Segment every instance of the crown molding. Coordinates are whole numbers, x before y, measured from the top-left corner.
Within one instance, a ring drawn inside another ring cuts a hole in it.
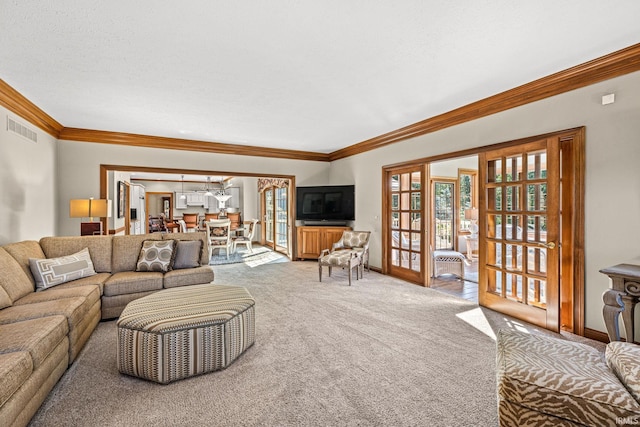
[[[506,91],[427,119],[341,149],[328,154],[324,153],[281,149],[143,135],[64,127],[54,119],[6,83],[0,79],[0,104],[58,139],[83,142],[100,143],[203,152],[329,162],[359,154],[422,135],[440,130],[507,110],[606,80],[640,70],[640,43]]]
[[[506,91],[393,131],[330,153],[330,161],[336,160],[379,148],[384,146],[460,124],[530,103],[602,81],[640,70],[640,43],[626,48]]]
[[[0,78],[0,105],[51,135],[58,139],[59,134],[63,127],[62,125],[34,104],[12,87]]]
[[[106,131],[72,128],[64,127],[60,133],[59,139],[73,141],[98,143],[179,150],[224,154],[252,156],[315,161],[329,161],[329,154],[312,152],[230,144],[173,138]]]

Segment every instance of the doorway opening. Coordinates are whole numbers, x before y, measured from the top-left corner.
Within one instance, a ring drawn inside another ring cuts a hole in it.
[[[126,188],[130,183],[123,182],[121,186],[117,178],[117,173],[135,173],[156,174],[164,176],[157,182],[166,181],[177,187],[174,192],[157,189],[149,193],[158,195],[164,213],[167,198],[171,217],[172,220],[180,201],[174,197],[176,192],[180,192],[184,187],[183,175],[200,175],[204,177],[217,176],[229,176],[245,178],[255,183],[256,188],[252,189],[252,193],[241,195],[255,207],[242,218],[243,222],[250,221],[253,217],[259,220],[258,225],[263,231],[266,227],[265,214],[259,201],[259,182],[287,182],[287,189],[295,187],[295,176],[289,175],[258,174],[247,172],[234,172],[209,170],[180,169],[140,166],[120,165],[108,165],[102,164],[100,168],[100,195],[104,198],[115,198],[118,187]],[[292,221],[295,216],[295,203],[284,203],[279,206],[287,206],[283,209],[278,208],[277,222],[276,229],[285,230],[286,235],[278,234],[277,242],[286,243],[286,247],[282,245],[276,245],[280,251],[287,255],[290,260],[292,255],[291,243],[291,234],[295,225]],[[104,230],[108,230],[109,234],[128,233],[130,229],[127,215],[120,217],[116,215],[117,219],[121,221],[123,225],[116,227],[110,227],[106,217],[102,219]],[[261,232],[254,235],[259,239],[258,244],[266,245],[266,240],[261,239]],[[207,180],[203,179],[202,184],[203,192],[209,185]],[[293,195],[287,193],[285,200],[290,202]],[[123,204],[127,203],[129,197],[123,197]],[[145,197],[145,205],[149,204],[149,198]],[[167,175],[173,175],[171,179],[164,178]],[[282,201],[283,197],[280,193],[278,197]],[[129,192],[123,192],[126,196]],[[122,211],[128,211],[128,207]]]

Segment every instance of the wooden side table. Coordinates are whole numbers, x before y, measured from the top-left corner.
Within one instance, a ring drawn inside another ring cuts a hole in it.
[[[611,289],[604,292],[603,297],[604,304],[603,311],[603,315],[608,334],[610,341],[621,341],[618,320],[621,312],[625,330],[626,338],[628,342],[634,342],[634,313],[635,307],[640,299],[640,265],[628,264],[619,264],[614,266],[602,269],[600,272],[606,275],[611,279],[612,283]]]

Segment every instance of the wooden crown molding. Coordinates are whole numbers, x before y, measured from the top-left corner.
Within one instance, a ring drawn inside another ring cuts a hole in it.
[[[332,161],[356,155],[408,139],[450,127],[606,80],[640,70],[640,43],[548,76],[447,112],[341,149],[328,154],[316,152],[280,149],[142,135],[64,127],[3,81],[0,79],[0,104],[58,139],[75,141],[124,145],[215,153],[316,161]]]
[[[122,145],[155,148],[192,151],[225,154],[253,156],[316,161],[329,161],[329,155],[324,153],[269,148],[265,147],[249,146],[173,138],[104,131],[64,127],[60,133],[59,139],[64,140]]]
[[[58,138],[59,134],[63,127],[62,125],[34,104],[8,84],[4,80],[0,79],[0,105],[1,105],[56,138]]]
[[[510,109],[619,76],[640,70],[640,43],[523,85],[458,108],[399,129],[330,153],[329,157],[332,161],[358,154],[411,138],[440,130]]]

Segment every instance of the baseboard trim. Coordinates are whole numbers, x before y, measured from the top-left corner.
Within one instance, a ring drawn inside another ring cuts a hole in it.
[[[607,333],[592,329],[588,328],[584,328],[584,337],[605,343],[609,343],[610,341]]]

